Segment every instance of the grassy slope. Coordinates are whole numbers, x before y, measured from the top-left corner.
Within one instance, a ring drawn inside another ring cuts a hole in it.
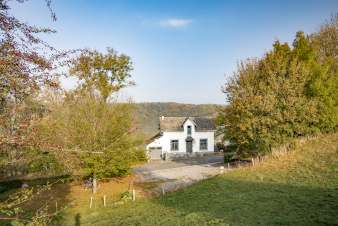
[[[81,209],[77,219],[83,225],[222,225],[226,224],[233,225],[338,225],[338,134],[318,138],[308,142],[297,148],[292,152],[281,156],[277,159],[270,159],[254,167],[237,169],[223,175],[196,184],[184,190],[170,194],[164,197],[130,203],[120,207],[98,208],[92,211]],[[68,218],[69,225],[74,225],[74,218]]]

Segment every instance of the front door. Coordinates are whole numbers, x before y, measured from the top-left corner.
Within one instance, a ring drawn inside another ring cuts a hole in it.
[[[186,141],[186,152],[188,153],[192,153],[192,141]]]

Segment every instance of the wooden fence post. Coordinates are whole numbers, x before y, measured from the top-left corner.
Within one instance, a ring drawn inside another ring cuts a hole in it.
[[[95,194],[97,190],[97,183],[96,174],[93,175],[92,186],[92,190],[93,194]]]
[[[134,188],[134,182],[132,178],[129,182],[128,190],[130,193],[130,190]]]
[[[165,194],[165,190],[163,185],[161,185],[162,194],[164,197]]]
[[[92,208],[93,200],[93,196],[91,196],[90,199],[90,204],[89,208]]]
[[[103,204],[105,208],[106,206],[106,195],[104,195],[103,198]]]
[[[134,188],[132,191],[132,200],[135,201],[136,199],[136,193]]]

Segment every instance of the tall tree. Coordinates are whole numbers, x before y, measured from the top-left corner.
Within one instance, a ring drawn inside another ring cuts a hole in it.
[[[319,31],[310,36],[311,45],[315,51],[315,61],[312,63],[311,76],[307,84],[306,91],[306,95],[309,97],[317,100],[317,108],[320,109],[319,115],[318,126],[322,131],[328,131],[337,130],[338,112],[338,65],[337,61],[338,31],[338,13],[330,19],[331,20],[322,25]]]
[[[273,44],[273,49],[265,54],[263,58],[242,62],[239,66],[237,71],[231,79],[223,88],[229,104],[221,113],[219,122],[224,123],[225,138],[237,146],[237,153],[244,155],[257,155],[271,151],[271,147],[280,145],[291,138],[314,134],[314,133],[336,131],[338,124],[338,100],[337,95],[338,91],[336,50],[337,40],[337,15],[330,23],[325,25],[318,33],[308,36],[301,32],[297,32],[295,39],[291,48],[287,43],[281,44],[278,40]]]
[[[5,145],[9,146],[24,143],[24,135],[31,118],[27,117],[20,117],[19,106],[30,96],[35,94],[41,86],[45,85],[54,87],[58,86],[56,78],[58,77],[55,69],[61,64],[65,63],[65,57],[67,52],[57,50],[44,41],[40,38],[41,34],[50,34],[56,32],[48,28],[41,28],[21,21],[10,14],[9,1],[0,1],[0,123],[0,145]],[[50,1],[47,1],[47,5],[50,6]],[[56,19],[53,13],[51,18]],[[16,1],[20,3],[23,1]]]
[[[52,29],[31,25],[18,19],[11,14],[10,3],[15,1],[5,0],[0,0],[0,160],[1,171],[12,173],[8,169],[17,169],[32,160],[36,160],[40,156],[41,152],[36,152],[27,159],[27,155],[31,154],[31,148],[33,144],[29,138],[33,138],[31,127],[33,120],[42,116],[43,110],[42,106],[34,101],[32,97],[38,92],[41,86],[55,87],[59,86],[56,80],[58,76],[55,69],[60,65],[66,63],[67,52],[57,50],[40,38],[44,34],[51,34],[56,32]],[[18,215],[20,209],[19,206],[30,199],[34,192],[30,190],[25,190],[21,193],[15,194],[5,201],[0,201],[0,220],[13,219],[19,224],[20,218],[14,215]],[[50,219],[47,217],[40,216],[36,221],[33,219],[25,219],[25,222],[33,222],[37,225],[41,220]],[[47,7],[51,10],[51,0],[46,0]],[[56,19],[55,14],[51,11],[51,16],[54,21]],[[17,0],[18,5],[25,1]],[[3,214],[8,216],[4,219]]]
[[[40,145],[46,150],[50,150],[59,151],[61,159],[65,155],[71,155],[66,158],[71,159],[72,155],[76,155],[68,165],[72,172],[84,177],[99,178],[106,178],[126,175],[129,171],[131,164],[137,161],[145,160],[145,153],[142,145],[144,140],[136,134],[136,126],[133,115],[133,105],[128,103],[106,103],[99,97],[83,92],[74,92],[67,93],[65,98],[60,102],[53,101],[48,104],[50,112],[47,116],[37,124],[37,129],[40,133],[37,134]]]
[[[91,91],[95,90],[99,92],[103,100],[106,101],[111,94],[120,90],[120,89],[134,84],[130,79],[131,76],[130,73],[132,69],[132,65],[131,61],[129,57],[123,54],[119,54],[109,47],[106,54],[95,51],[88,50],[84,52],[72,62],[72,66],[69,71],[71,76],[74,76],[80,80],[81,84],[81,88],[91,90]]]

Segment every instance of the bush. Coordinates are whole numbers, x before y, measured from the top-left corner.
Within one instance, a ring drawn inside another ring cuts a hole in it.
[[[224,152],[226,148],[226,147],[223,143],[219,142],[216,143],[216,148],[215,152],[222,152],[220,151]]]
[[[124,192],[120,195],[120,197],[121,201],[127,201],[132,200],[132,193],[131,193],[128,191]]]
[[[230,162],[236,158],[236,152],[227,152],[225,153],[224,154],[224,163],[226,163]]]

